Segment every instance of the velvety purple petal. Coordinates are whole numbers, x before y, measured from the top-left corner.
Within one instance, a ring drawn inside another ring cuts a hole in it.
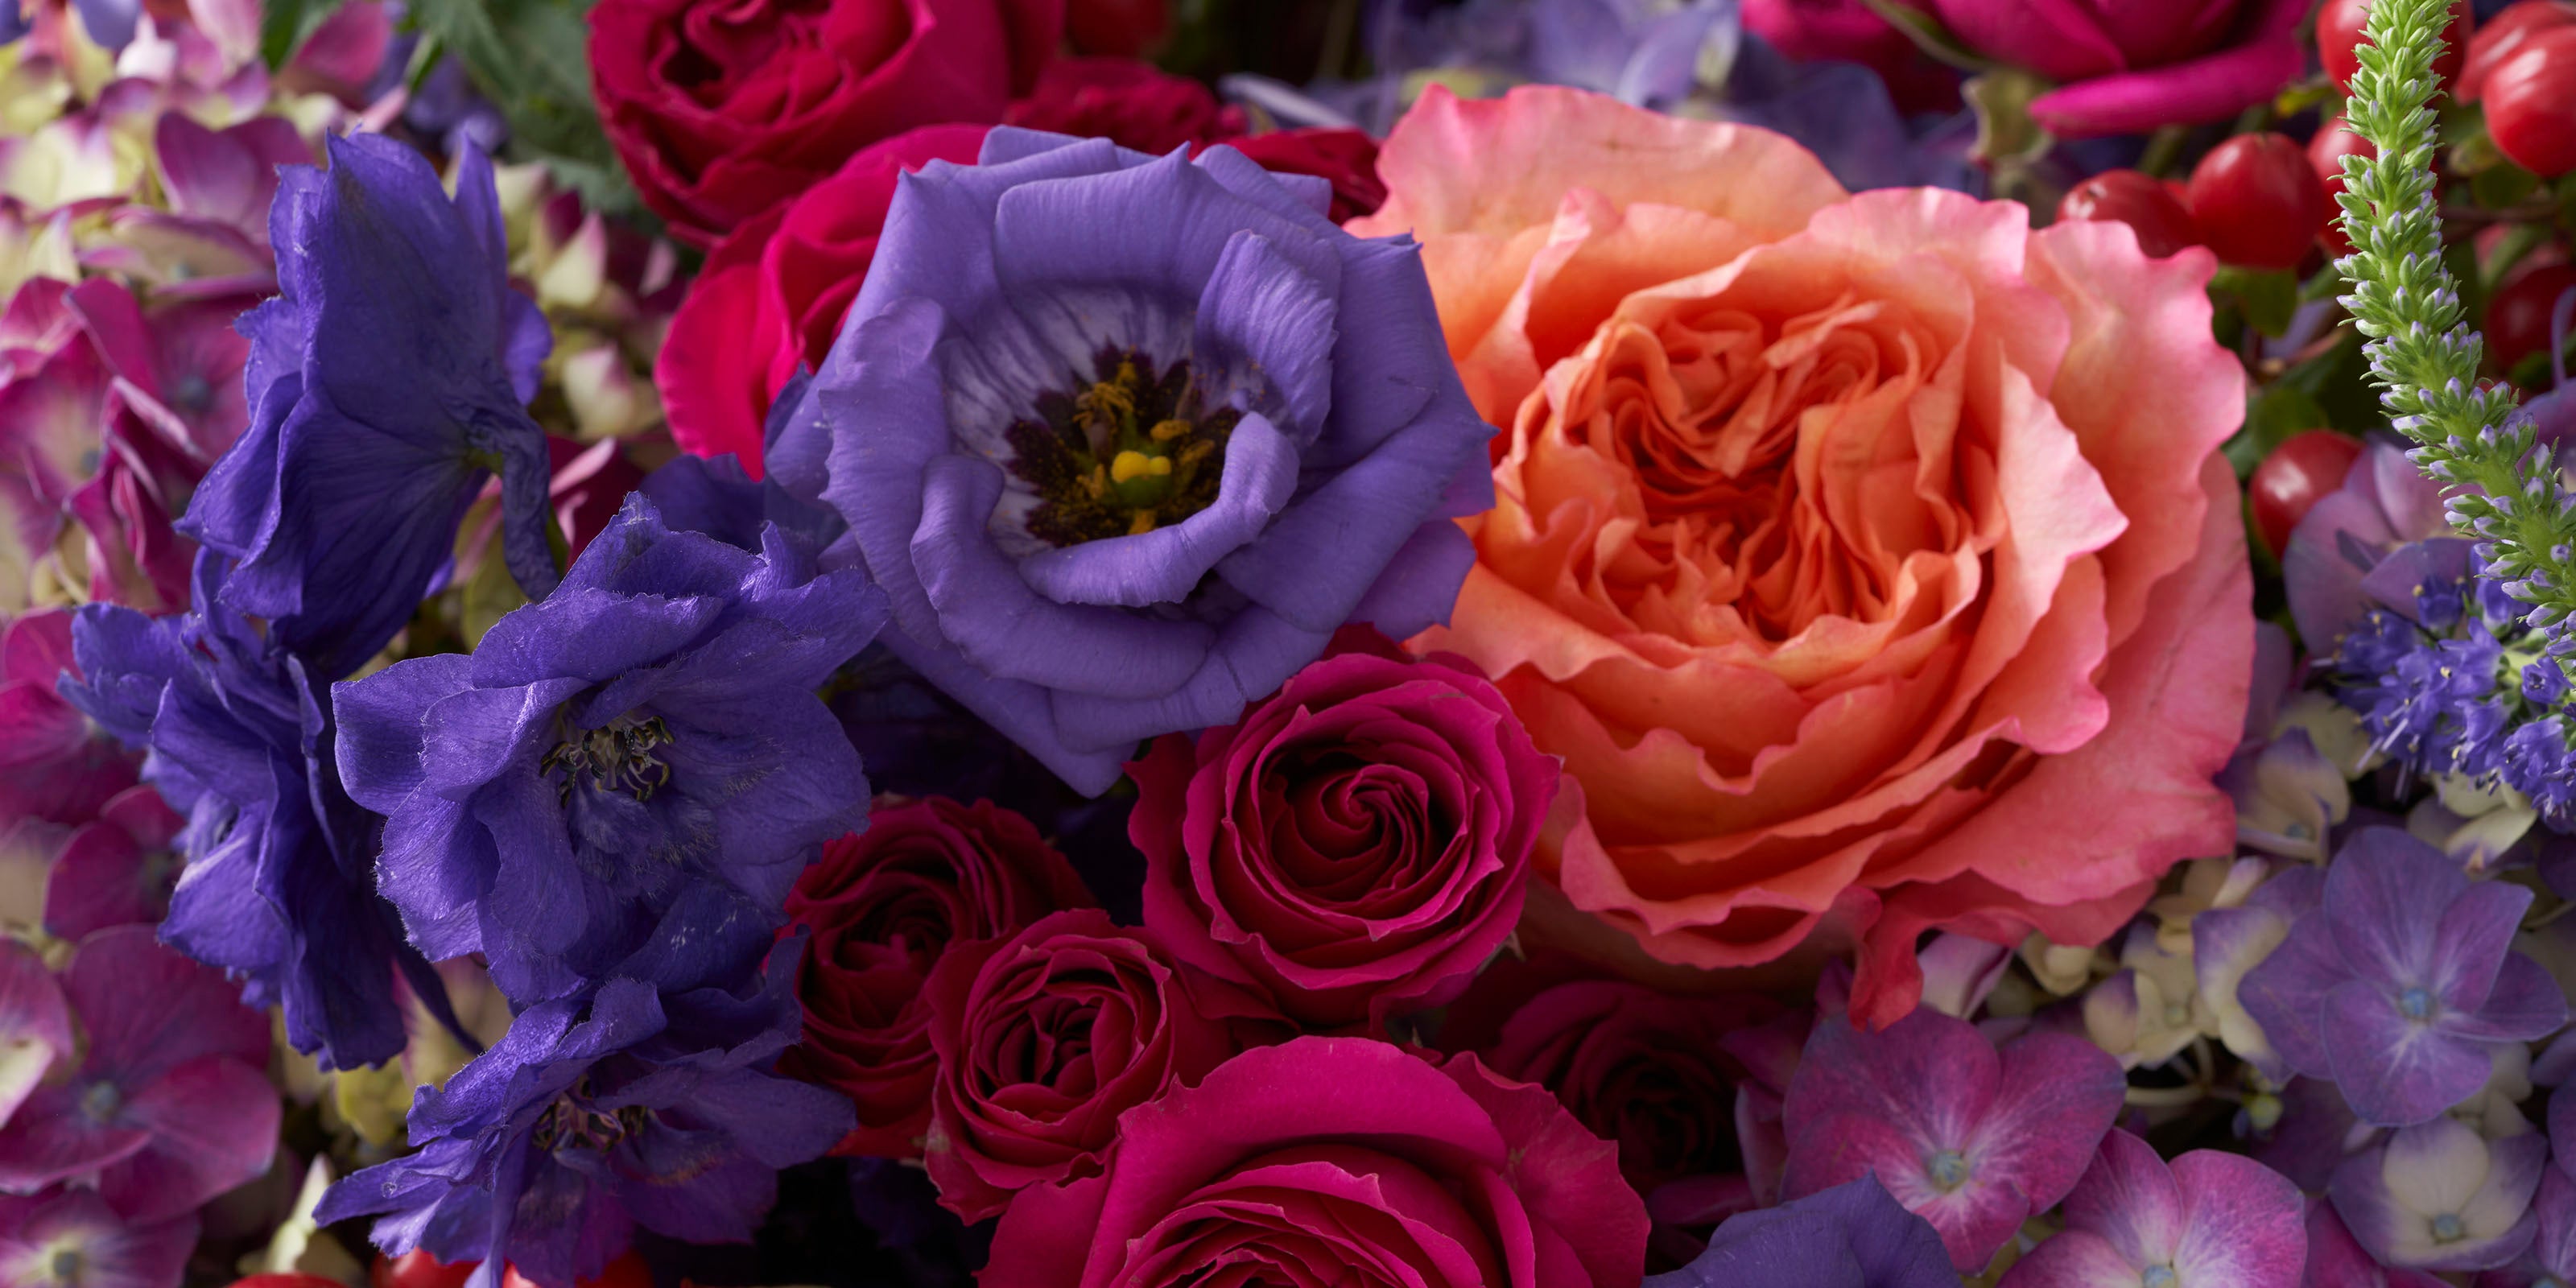
[[[1054,702],[1073,702],[1021,681],[999,679],[977,669],[953,651],[942,646],[920,644],[901,629],[889,630],[880,640],[900,660],[940,690],[1027,751],[1070,786],[1087,795],[1099,795],[1121,778],[1124,763],[1134,751],[1133,744],[1114,746],[1109,739],[1087,740],[1078,748],[1068,744],[1059,731]]]
[[[1835,1222],[1821,1214],[1773,1211],[1742,1214],[1721,1225],[1705,1251],[1682,1269],[1646,1279],[1647,1288],[1731,1288],[1739,1284],[1759,1284],[1769,1288],[1849,1288],[1874,1284]],[[1950,1285],[1958,1282],[1943,1254],[1939,1266]]]
[[[1407,639],[1434,625],[1446,625],[1460,589],[1477,556],[1473,541],[1454,522],[1437,518],[1418,527],[1351,611],[1349,620],[1373,625],[1391,639]]]
[[[788,425],[765,459],[772,476],[791,492],[822,500],[843,515],[876,583],[886,591],[897,622],[917,640],[939,640],[936,615],[913,568],[909,544],[922,518],[924,473],[932,461],[950,452],[946,405],[935,350],[948,322],[937,303],[906,298],[880,314],[854,322],[814,381],[804,410]]]
[[[1043,551],[1019,562],[1020,575],[1039,594],[1060,603],[1136,607],[1181,602],[1219,561],[1255,539],[1294,492],[1300,474],[1295,449],[1264,416],[1252,412],[1239,421],[1227,440],[1219,496],[1206,509],[1178,524],[1140,534],[1092,541]]]
[[[1372,453],[1392,434],[1418,421],[1435,399],[1465,406],[1465,395],[1441,338],[1436,309],[1421,263],[1421,248],[1409,235],[1345,242],[1340,334],[1335,348],[1333,403],[1338,412],[1330,432],[1314,446],[1318,462],[1337,467]]]
[[[403,661],[363,679],[335,684],[331,692],[337,727],[336,752],[341,779],[351,798],[378,813],[392,813],[424,781],[422,715],[438,700],[471,687],[471,655],[449,653]]]
[[[1211,633],[1195,622],[1154,620],[1107,608],[1053,603],[1034,594],[992,543],[985,527],[1003,488],[1001,471],[988,462],[952,454],[930,462],[923,475],[922,523],[910,540],[911,559],[938,617],[940,633],[978,666],[999,677],[1112,698],[1153,698],[1184,685],[1208,655]]]
[[[499,860],[489,837],[471,816],[465,803],[431,798],[413,801],[387,819],[378,869],[380,891],[400,911],[408,939],[426,955],[441,960],[483,951],[477,902],[493,881]]]
[[[1333,291],[1340,287],[1340,260],[1319,235],[1233,193],[1178,152],[1133,168],[1074,179],[1020,184],[1003,193],[993,209],[993,271],[1002,289],[1015,299],[1039,299],[1058,291],[1115,287],[1198,300],[1235,236],[1249,231],[1267,240],[1272,250]]]
[[[2377,1125],[2404,1126],[2429,1120],[2478,1091],[2487,1081],[2491,1065],[2481,1044],[2449,1036],[2430,1024],[2405,1018],[2384,986],[2353,980],[2334,989],[2326,997],[2321,1032],[2337,1081],[2360,1121]]]
[[[1206,368],[1223,371],[1229,363],[1250,363],[1285,414],[1280,430],[1296,444],[1311,443],[1321,431],[1332,404],[1332,354],[1337,333],[1337,303],[1326,284],[1315,281],[1258,234],[1246,231],[1233,234],[1198,300],[1191,350]]]
[[[79,16],[84,30],[92,41],[112,53],[120,51],[133,40],[142,8],[141,0],[74,0],[73,7]]]
[[[1116,750],[1124,754],[1140,741],[1163,732],[1202,728],[1234,721],[1247,703],[1274,691],[1299,669],[1323,654],[1331,639],[1330,631],[1307,631],[1255,605],[1241,610],[1225,623],[1198,670],[1183,684],[1166,693],[1140,699],[1124,699],[1058,689],[1049,694],[1059,738],[1076,751]]]
[[[2278,1173],[2247,1157],[2213,1150],[2197,1150],[2178,1157],[2170,1168],[2188,1203],[2183,1242],[2172,1262],[2185,1284],[2229,1285],[2233,1288],[2299,1288],[2306,1259],[2304,1200],[2298,1188]]]

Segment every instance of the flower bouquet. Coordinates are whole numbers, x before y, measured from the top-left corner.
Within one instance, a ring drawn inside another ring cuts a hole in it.
[[[2556,0],[295,0],[0,0],[0,1288],[2424,1288],[2567,1288],[2576,1275],[2576,385],[2576,2]]]

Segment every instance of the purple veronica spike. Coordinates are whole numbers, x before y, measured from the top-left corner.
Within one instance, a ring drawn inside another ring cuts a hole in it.
[[[552,597],[507,614],[472,653],[411,659],[335,689],[341,777],[357,802],[387,815],[380,881],[415,943],[435,959],[483,952],[506,993],[521,1004],[567,995],[589,980],[624,973],[678,989],[730,978],[766,948],[789,885],[820,844],[862,825],[869,793],[855,750],[812,689],[868,643],[883,615],[882,599],[855,570],[814,575],[810,553],[771,525],[757,554],[701,534],[668,531],[651,501],[634,496],[585,550]]]
[[[2066,1228],[2019,1261],[2002,1281],[2003,1288],[2131,1288],[2144,1282],[2170,1288],[2298,1288],[2305,1270],[2307,1245],[2303,1196],[2289,1180],[2247,1157],[2207,1150],[2186,1153],[2168,1165],[2149,1144],[2116,1128],[2103,1139],[2101,1151],[2065,1202]]]
[[[833,1093],[769,1073],[775,1055],[795,1039],[801,1013],[783,973],[764,992],[740,996],[704,991],[665,998],[637,979],[610,980],[588,1001],[548,1001],[519,1012],[504,1038],[438,1089],[420,1091],[408,1120],[415,1154],[353,1174],[327,1193],[315,1216],[324,1223],[377,1214],[372,1238],[391,1255],[425,1247],[442,1262],[480,1261],[469,1288],[497,1288],[503,1260],[542,1288],[570,1288],[626,1249],[635,1226],[694,1242],[748,1242],[775,1198],[777,1170],[820,1157],[854,1122],[849,1104]]]
[[[548,459],[542,432],[523,410],[552,339],[541,314],[507,285],[507,256],[490,164],[477,154],[461,159],[452,203],[426,160],[394,139],[358,134],[328,140],[329,170],[286,166],[269,216],[282,294],[244,316],[238,326],[253,343],[245,383],[251,405],[251,426],[208,474],[179,527],[242,564],[224,589],[232,608],[270,620],[273,637],[327,679],[351,673],[399,630],[448,563],[458,521],[490,473],[501,475],[505,556],[511,573],[532,597],[543,597],[557,579],[547,537]]]
[[[1408,239],[1357,240],[1327,222],[1322,184],[1269,174],[1228,147],[1152,159],[1094,141],[997,128],[974,168],[935,163],[902,180],[867,281],[811,390],[766,460],[781,484],[846,516],[852,545],[892,604],[892,651],[1089,795],[1105,791],[1141,738],[1226,722],[1316,656],[1345,621],[1374,622],[1398,639],[1446,618],[1473,554],[1451,519],[1491,505],[1486,438],[1448,359],[1416,246]]]
[[[78,1065],[46,1080],[0,1128],[0,1192],[21,1194],[96,1174],[96,1189],[118,1213],[134,1221],[157,1221],[187,1214],[210,1199],[266,1171],[277,1145],[279,1102],[265,1075],[270,1043],[267,1020],[237,1003],[234,988],[223,977],[154,942],[150,926],[125,926],[99,932],[83,940],[61,978],[61,989],[88,1045]]]
[[[2300,1073],[2336,1080],[2362,1122],[2392,1127],[2424,1122],[2479,1091],[2490,1073],[2486,1044],[2543,1038],[2566,1022],[2567,1001],[2545,971],[2510,946],[2531,893],[2501,882],[2474,882],[2440,852],[2398,829],[2370,828],[2357,833],[2328,868],[2322,903],[2294,924],[2284,942],[2243,978],[2238,997],[2286,1064]]]
[[[2531,1204],[2547,1166],[2548,1142],[2535,1132],[2488,1141],[2474,1129],[2445,1115],[2399,1130],[2383,1144],[2349,1157],[2336,1171],[2328,1190],[2337,1213],[2362,1247],[2386,1264],[2435,1271],[2488,1269],[2509,1264],[2533,1242],[2537,1219]]]
[[[1959,1282],[1939,1233],[1920,1217],[1906,1210],[1873,1178],[1863,1177],[1779,1206],[1729,1217],[1713,1234],[1705,1251],[1682,1269],[1646,1279],[1644,1288],[1729,1288],[1756,1283],[1766,1288],[1954,1288]]]
[[[1789,1154],[1784,1190],[1793,1199],[1873,1173],[1898,1201],[1939,1229],[1956,1269],[1979,1271],[2028,1216],[2055,1204],[2077,1183],[2122,1104],[2126,1082],[2116,1062],[2088,1042],[2062,1033],[2034,1033],[1998,1050],[1968,1022],[1922,1008],[1883,1031],[1865,1035],[1838,1017],[1818,1024],[1790,1086],[1785,1111]]]
[[[82,681],[64,679],[62,693],[105,726],[152,751],[145,774],[170,804],[190,816],[178,842],[189,863],[160,934],[183,952],[244,979],[244,999],[254,1007],[281,1006],[290,1043],[336,1069],[379,1063],[401,1053],[407,1039],[394,985],[397,969],[409,974],[420,996],[442,999],[426,960],[402,941],[391,913],[374,891],[378,822],[348,799],[333,764],[327,715],[300,659],[273,651],[256,628],[222,602],[227,558],[205,550],[196,563],[192,612],[156,620],[107,604],[85,606],[73,630]]]
[[[192,1212],[148,1223],[125,1220],[96,1190],[57,1188],[24,1197],[0,1194],[0,1281],[16,1288],[178,1288],[200,1225]]]

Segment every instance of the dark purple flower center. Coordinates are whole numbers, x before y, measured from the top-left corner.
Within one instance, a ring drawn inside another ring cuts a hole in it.
[[[569,799],[576,786],[586,784],[593,789],[627,795],[640,802],[649,801],[655,792],[669,784],[672,771],[656,751],[674,741],[667,724],[658,716],[638,721],[624,716],[600,728],[566,733],[566,737],[540,760],[540,771],[557,784],[560,799]]]
[[[561,1096],[546,1108],[535,1129],[532,1141],[539,1150],[551,1152],[563,1147],[602,1153],[614,1148],[627,1137],[640,1132],[651,1120],[651,1112],[639,1106],[629,1106],[610,1112],[589,1105],[582,1088]]]
[[[1006,435],[1014,454],[1010,471],[1034,488],[1041,501],[1026,518],[1029,534],[1058,547],[1141,533],[1184,520],[1206,508],[1218,495],[1225,445],[1242,412],[1228,405],[1208,406],[1186,357],[1158,371],[1151,358],[1137,350],[1111,347],[1095,355],[1093,380],[1076,388],[1039,394],[1034,415],[1014,421]]]

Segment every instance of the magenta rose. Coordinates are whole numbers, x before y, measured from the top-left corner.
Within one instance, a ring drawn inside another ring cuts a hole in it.
[[[804,871],[786,902],[787,933],[811,930],[798,975],[805,1039],[781,1057],[782,1072],[841,1091],[856,1105],[858,1125],[834,1151],[841,1154],[918,1157],[929,1120],[935,1062],[925,984],[949,947],[1006,936],[1058,909],[1088,907],[1092,898],[1072,869],[1024,817],[984,801],[969,805],[938,798],[900,803],[887,798],[875,805],[867,830],[827,844],[819,861]]]
[[[1195,1087],[1180,1088],[1121,1117],[1119,1147],[1101,1176],[1020,1191],[1003,1217],[979,1288],[1169,1288],[1198,1283],[1404,1283],[1425,1288],[1636,1288],[1642,1277],[1647,1220],[1642,1203],[1619,1178],[1613,1147],[1589,1134],[1544,1089],[1504,1080],[1467,1055],[1436,1066],[1389,1043],[1364,1039],[1308,1037],[1235,1056]]]
[[[592,84],[605,129],[642,196],[680,239],[701,248],[809,188],[865,146],[926,124],[999,122],[1013,96],[1026,92],[1051,54],[1063,28],[1062,0],[603,0],[590,12]]]
[[[1100,910],[1083,909],[1051,914],[1007,939],[952,947],[929,978],[930,1036],[938,1067],[925,1160],[943,1204],[971,1222],[998,1215],[1021,1188],[1098,1174],[1117,1137],[1118,1115],[1179,1085],[1196,1082],[1238,1050],[1237,1021],[1247,1034],[1282,1024],[1261,1025],[1263,1007],[1239,989],[1173,963],[1140,932],[1118,927]]]
[[[1504,699],[1474,671],[1442,657],[1415,664],[1361,651],[1328,656],[1304,669],[1234,725],[1160,739],[1130,770],[1140,790],[1129,833],[1148,861],[1143,901],[1145,923],[1185,962],[1266,991],[1283,1013],[1311,1030],[1379,1028],[1389,1015],[1438,1006],[1458,996],[1519,920],[1531,848],[1554,797],[1558,766],[1535,749]]]
[[[1988,57],[2029,69],[2061,85],[2030,104],[2031,117],[2060,138],[2147,132],[2159,127],[2225,121],[2297,79],[2305,68],[2305,47],[2296,32],[2314,0],[1912,0],[1916,7],[1931,9],[1960,40]]]

